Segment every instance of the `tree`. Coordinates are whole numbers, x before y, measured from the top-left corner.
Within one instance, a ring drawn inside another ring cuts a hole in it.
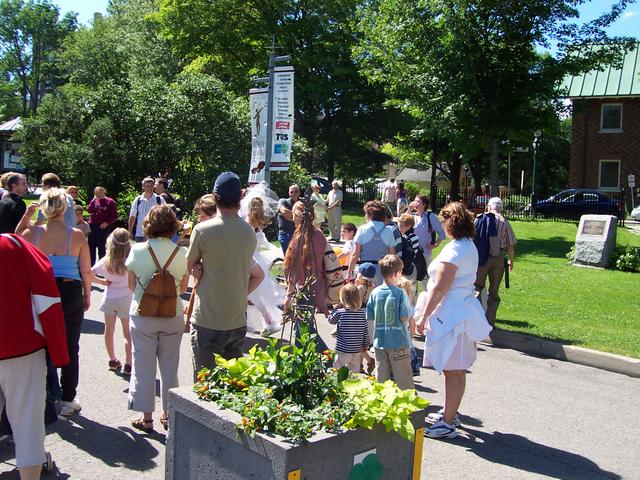
[[[154,11],[157,2],[150,0],[111,1],[110,16],[96,19],[91,27],[78,30],[65,40],[60,57],[60,69],[69,81],[53,95],[46,95],[36,115],[24,120],[24,127],[18,134],[23,143],[24,164],[34,173],[55,170],[66,181],[92,188],[96,185],[104,185],[115,198],[123,189],[139,185],[140,178],[160,172],[170,174],[174,180],[174,189],[187,203],[210,190],[212,179],[223,170],[247,171],[249,160],[249,116],[247,99],[234,96],[218,78],[198,72],[179,73],[178,63],[165,41],[159,37],[156,24],[145,21],[145,16]]]
[[[424,130],[431,135],[438,132],[448,138],[454,151],[463,152],[467,158],[480,158],[482,150],[489,152],[489,174],[493,194],[498,192],[499,141],[547,126],[557,120],[555,103],[560,94],[556,86],[567,73],[575,74],[615,60],[620,53],[620,46],[628,44],[629,39],[609,39],[603,29],[619,16],[628,2],[621,0],[613,5],[610,12],[580,27],[570,21],[578,16],[577,6],[586,0],[516,0],[509,2],[498,2],[491,0],[382,0],[367,3],[360,20],[360,25],[364,38],[355,54],[368,77],[384,85],[389,95],[425,124]],[[557,44],[559,53],[556,57],[539,53],[539,47],[549,47],[553,43]],[[599,49],[584,48],[590,44],[599,44]]]
[[[177,54],[187,62],[186,69],[211,73],[229,85],[237,95],[246,95],[252,76],[265,76],[268,50],[274,37],[281,53],[290,54],[296,70],[295,91],[295,132],[306,139],[311,153],[301,161],[308,171],[326,170],[330,179],[337,173],[363,178],[379,172],[382,165],[389,157],[381,153],[377,147],[393,136],[406,121],[397,109],[385,106],[385,97],[382,88],[371,85],[360,73],[351,55],[351,49],[357,43],[359,34],[353,26],[359,2],[355,0],[313,0],[302,2],[287,0],[245,2],[238,0],[163,0],[158,14],[150,16],[161,26],[161,33],[173,46]]]
[[[59,9],[48,0],[1,0],[0,5],[0,60],[3,70],[10,80],[16,80],[22,101],[22,116],[36,113],[42,97],[47,91],[51,91],[62,82],[57,68],[56,57],[64,38],[76,29],[76,14],[69,13],[60,19]]]

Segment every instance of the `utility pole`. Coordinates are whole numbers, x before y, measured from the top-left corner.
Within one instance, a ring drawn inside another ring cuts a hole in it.
[[[534,132],[533,151],[533,163],[532,182],[531,203],[531,207],[534,214],[535,219],[535,201],[536,195],[535,191],[536,187],[536,166],[537,166],[536,162],[537,152],[541,134],[542,133],[538,130]]]
[[[273,131],[274,93],[274,69],[277,63],[286,62],[290,61],[291,57],[289,55],[281,56],[276,55],[275,50],[278,48],[275,43],[275,35],[273,35],[271,49],[269,57],[268,93],[267,124],[264,174],[265,182],[270,186],[270,176],[271,162],[273,151]],[[256,79],[260,81],[265,79]]]

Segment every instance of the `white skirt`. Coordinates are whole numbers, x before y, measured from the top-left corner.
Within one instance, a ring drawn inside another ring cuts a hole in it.
[[[456,339],[456,344],[450,356],[442,368],[442,370],[468,370],[473,364],[477,357],[477,349],[476,342],[469,338],[465,333],[460,333]],[[432,367],[427,355],[423,355],[423,365],[426,367]]]

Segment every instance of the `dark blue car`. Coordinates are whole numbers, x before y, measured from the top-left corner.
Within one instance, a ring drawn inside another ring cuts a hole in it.
[[[622,202],[616,199],[609,198],[603,193],[597,190],[581,189],[569,189],[560,192],[544,200],[539,200],[535,202],[535,212],[536,216],[565,218],[576,219],[585,214],[605,214],[620,217],[623,212],[623,207]]]

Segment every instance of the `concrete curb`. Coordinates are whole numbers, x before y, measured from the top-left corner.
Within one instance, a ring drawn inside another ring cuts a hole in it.
[[[587,349],[571,345],[567,345],[557,342],[523,334],[496,329],[491,332],[490,338],[480,343],[493,346],[507,348],[538,356],[550,358],[588,366],[633,377],[640,378],[640,359]]]

